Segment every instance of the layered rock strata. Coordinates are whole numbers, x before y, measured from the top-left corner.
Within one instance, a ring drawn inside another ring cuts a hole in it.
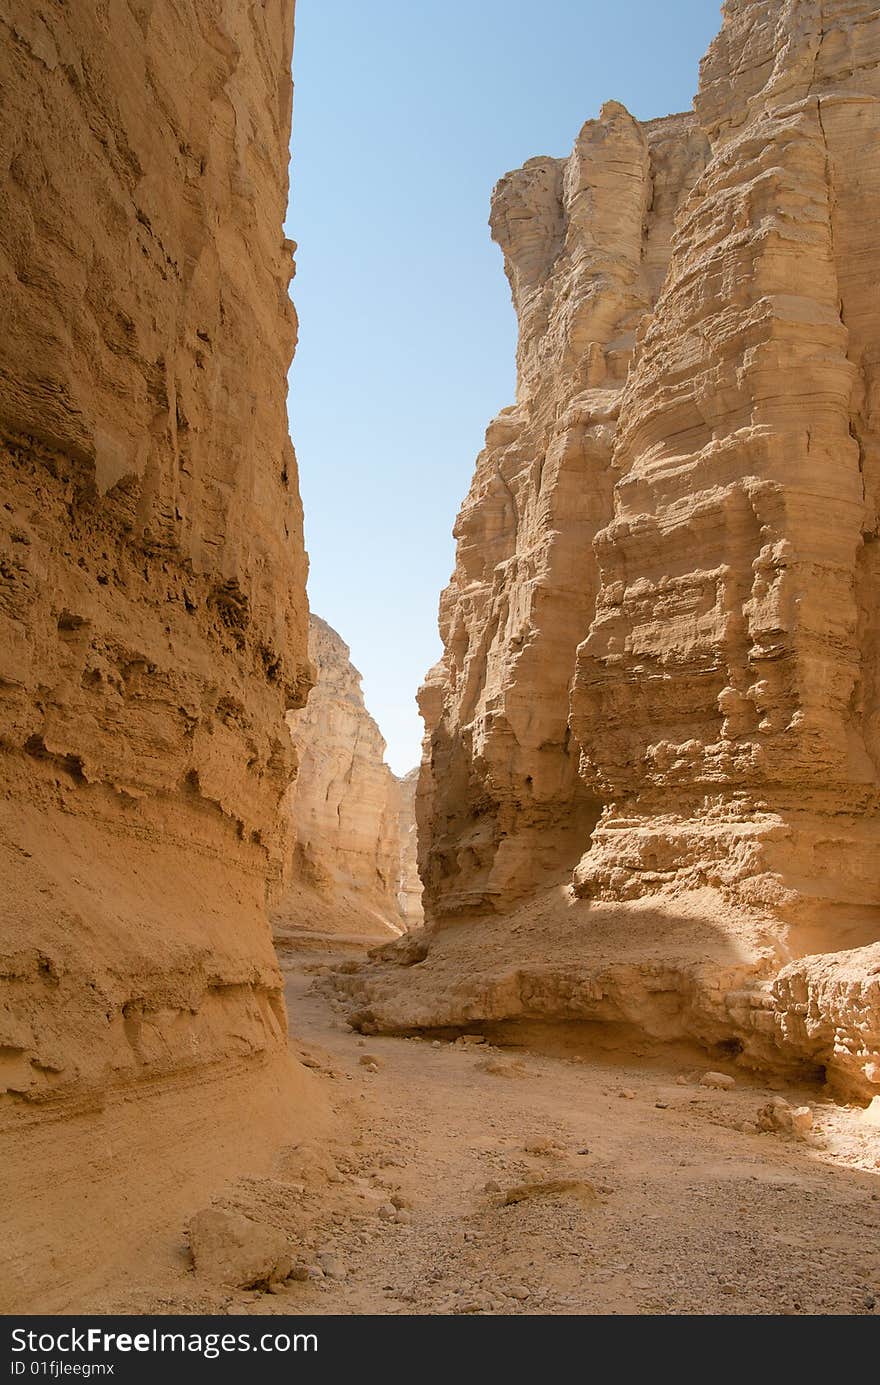
[[[15,0],[1,15],[3,116],[0,126],[0,274],[5,312],[0,344],[0,749],[3,771],[0,844],[4,885],[0,979],[0,1114],[9,1205],[17,1209],[5,1240],[4,1296],[20,1308],[35,1274],[56,1305],[168,1198],[186,1197],[194,1134],[201,1127],[201,1186],[236,1166],[247,1144],[269,1146],[297,1117],[281,987],[266,917],[267,884],[279,881],[288,849],[280,804],[296,766],[283,714],[302,704],[310,684],[301,511],[284,404],[296,323],[287,294],[292,246],[283,239],[291,104],[292,2],[243,7],[225,1],[37,7]],[[81,1176],[102,1179],[95,1225],[65,1237]],[[45,1160],[34,1188],[34,1151]]]
[[[584,127],[569,161],[533,160],[501,181],[493,196],[492,229],[504,252],[520,324],[517,404],[493,423],[457,527],[457,569],[440,605],[444,655],[422,694],[429,746],[420,792],[423,871],[431,914],[501,907],[567,872],[576,854],[575,889],[587,901],[656,901],[665,919],[698,897],[698,915],[725,934],[735,915],[744,938],[740,958],[764,978],[730,1029],[746,1041],[825,1066],[847,1090],[873,1091],[880,1013],[876,944],[880,937],[878,545],[880,334],[877,209],[880,198],[880,15],[863,0],[728,0],[723,28],[704,61],[694,115],[640,125],[614,103]],[[769,997],[761,991],[768,967],[778,978]]]
[[[780,977],[771,1029],[780,1043],[808,1048],[846,1084],[873,1090],[880,1023],[880,828],[880,712],[877,639],[880,355],[877,212],[880,208],[880,16],[871,4],[840,2],[730,6],[703,66],[695,109],[713,154],[679,216],[667,280],[627,382],[615,442],[614,514],[594,543],[602,579],[594,621],[578,657],[570,723],[583,748],[582,773],[604,798],[603,817],[575,877],[580,892],[609,899],[708,887],[740,906],[776,918]]]
[[[418,766],[397,780],[398,826],[400,853],[400,867],[398,897],[399,908],[407,929],[419,928],[425,919],[422,902],[423,888],[418,869],[418,842],[416,812],[416,798],[420,771]]]
[[[578,776],[578,749],[568,728],[569,690],[578,645],[589,629],[600,578],[591,541],[611,516],[612,451],[618,407],[639,325],[657,297],[667,266],[674,213],[704,164],[707,142],[691,116],[681,115],[641,124],[613,101],[582,128],[569,159],[538,158],[502,179],[492,195],[491,229],[502,250],[519,323],[517,402],[492,421],[470,491],[456,523],[456,568],[439,608],[444,657],[428,677],[419,699],[428,730],[428,752],[420,787],[421,867],[427,907],[436,913],[490,907],[502,910],[538,884],[559,877],[575,864],[601,811],[601,797]]]
[[[400,933],[420,917],[418,875],[413,882],[414,841],[406,815],[406,789],[384,761],[385,741],[364,703],[360,672],[351,664],[349,647],[327,623],[313,614],[310,619],[309,647],[317,678],[305,709],[288,713],[288,722],[299,765],[297,778],[290,788],[286,808],[292,823],[294,847],[287,885],[272,917],[277,938],[282,939],[291,931],[336,932],[386,938]]]
[[[696,112],[710,140],[713,156],[678,217],[670,270],[626,384],[614,446],[614,509],[594,543],[601,578],[595,616],[578,656],[571,725],[583,749],[582,775],[605,802],[603,820],[577,876],[581,890],[623,898],[673,882],[710,883],[762,908],[770,904],[810,937],[828,947],[873,939],[880,933],[880,841],[877,831],[880,706],[877,696],[877,510],[880,488],[877,409],[880,296],[876,281],[880,168],[876,136],[880,118],[880,19],[868,4],[728,5],[725,27],[704,61]]]

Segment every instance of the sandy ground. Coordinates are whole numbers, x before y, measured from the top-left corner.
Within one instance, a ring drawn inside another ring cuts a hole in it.
[[[314,1277],[271,1293],[217,1291],[203,1286],[189,1269],[182,1232],[159,1280],[89,1306],[115,1311],[358,1314],[862,1314],[880,1311],[880,1133],[859,1110],[835,1105],[811,1089],[785,1090],[793,1104],[810,1103],[816,1120],[809,1143],[772,1133],[746,1134],[739,1130],[774,1093],[739,1077],[733,1092],[707,1090],[696,1080],[707,1067],[686,1051],[630,1062],[574,1053],[570,1036],[553,1052],[409,1038],[363,1038],[350,1029],[321,972],[341,961],[307,952],[285,956],[293,1044],[325,1088],[338,1113],[330,1155],[316,1144],[287,1149],[270,1177],[240,1181],[221,1202],[285,1227]]]

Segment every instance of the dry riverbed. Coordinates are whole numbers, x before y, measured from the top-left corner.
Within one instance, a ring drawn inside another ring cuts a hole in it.
[[[306,1060],[336,1111],[331,1148],[310,1142],[284,1150],[271,1177],[240,1181],[218,1203],[281,1228],[291,1239],[298,1276],[270,1292],[215,1290],[192,1273],[182,1231],[158,1275],[144,1285],[135,1266],[120,1292],[94,1306],[110,1311],[361,1314],[535,1313],[540,1314],[862,1314],[880,1311],[880,1130],[859,1109],[837,1106],[814,1089],[774,1090],[739,1076],[731,1089],[700,1085],[709,1064],[680,1053],[653,1060],[492,1047],[479,1042],[361,1036],[350,1029],[325,972],[344,958],[323,959],[312,951],[285,955],[293,1050]],[[762,1111],[779,1098],[812,1111],[812,1127],[803,1137],[758,1130]]]

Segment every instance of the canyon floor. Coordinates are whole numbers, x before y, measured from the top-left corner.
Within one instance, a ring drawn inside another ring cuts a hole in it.
[[[880,1312],[880,1132],[858,1108],[838,1106],[810,1088],[784,1090],[791,1103],[811,1105],[815,1124],[808,1141],[739,1131],[777,1091],[739,1077],[732,1092],[706,1089],[697,1080],[708,1065],[684,1050],[649,1059],[579,1054],[568,1039],[538,1050],[422,1038],[363,1037],[349,1029],[326,974],[364,954],[353,940],[335,938],[330,951],[288,951],[284,957],[294,1052],[304,1058],[334,1113],[331,1141],[288,1148],[268,1177],[242,1179],[218,1201],[285,1229],[315,1277],[271,1293],[218,1291],[204,1286],[190,1270],[183,1231],[171,1231],[105,1293],[73,1308],[121,1312],[226,1312],[236,1314],[862,1314]]]

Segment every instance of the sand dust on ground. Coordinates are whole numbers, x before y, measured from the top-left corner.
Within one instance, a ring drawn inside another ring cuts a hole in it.
[[[858,1108],[842,1107],[809,1088],[781,1091],[791,1105],[812,1107],[814,1125],[806,1140],[750,1130],[759,1110],[781,1092],[739,1076],[729,1092],[699,1085],[709,1063],[684,1050],[648,1060],[580,1055],[567,1043],[554,1050],[424,1038],[364,1037],[350,1030],[324,973],[351,960],[343,951],[318,958],[311,949],[284,957],[294,1052],[304,1058],[336,1108],[333,1145],[292,1145],[279,1156],[271,1178],[241,1179],[219,1202],[285,1229],[308,1280],[285,1283],[274,1292],[217,1290],[202,1284],[188,1265],[183,1228],[169,1234],[164,1271],[141,1283],[135,1266],[123,1285],[77,1307],[108,1311],[358,1314],[863,1314],[880,1311],[880,1131]]]

